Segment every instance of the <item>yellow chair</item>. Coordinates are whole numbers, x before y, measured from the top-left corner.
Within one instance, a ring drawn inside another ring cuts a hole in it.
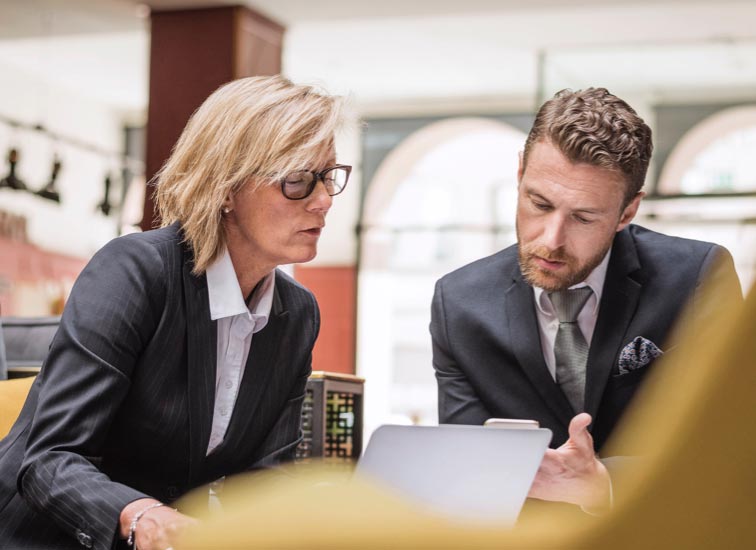
[[[638,405],[627,414],[611,445],[645,450],[643,462],[617,482],[627,489],[608,515],[579,522],[550,514],[531,515],[512,531],[459,525],[427,515],[381,488],[363,484],[347,484],[318,472],[288,480],[256,479],[227,484],[234,488],[220,516],[209,517],[174,547],[178,549],[309,548],[483,549],[606,548],[617,550],[644,548],[756,548],[756,412],[756,286],[750,293],[744,305],[721,307],[702,324],[688,323],[674,354],[663,357],[664,365],[651,373]],[[202,507],[197,496],[179,504],[183,510],[193,514]]]
[[[0,439],[6,436],[19,414],[34,381],[36,377],[25,377],[14,379],[0,381]]]

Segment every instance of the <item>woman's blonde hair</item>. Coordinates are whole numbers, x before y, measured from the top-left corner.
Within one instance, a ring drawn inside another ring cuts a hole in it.
[[[156,185],[154,199],[163,227],[179,221],[194,256],[193,273],[201,275],[226,247],[221,212],[225,198],[239,191],[253,176],[263,176],[255,181],[272,184],[285,173],[306,168],[333,141],[335,133],[343,123],[343,99],[305,85],[297,85],[280,75],[244,78],[223,85],[206,99],[190,118],[174,148],[170,157],[155,177]]]

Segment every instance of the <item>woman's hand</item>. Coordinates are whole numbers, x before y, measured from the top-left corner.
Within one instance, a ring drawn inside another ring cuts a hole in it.
[[[196,524],[197,520],[181,513],[167,506],[156,506],[145,511],[138,521],[135,531],[134,540],[134,546],[136,550],[165,550],[172,547],[173,542],[177,539],[179,534],[188,526]],[[146,498],[131,502],[123,509],[120,515],[120,533],[123,539],[129,536],[130,527],[134,517],[140,512],[160,501],[154,499]]]

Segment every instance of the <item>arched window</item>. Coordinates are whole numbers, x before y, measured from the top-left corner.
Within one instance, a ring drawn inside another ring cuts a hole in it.
[[[662,172],[658,187],[660,194],[756,193],[756,106],[744,106],[724,110],[715,114],[701,122],[686,134],[672,152]]]
[[[742,106],[722,110],[705,119],[686,133],[673,150],[664,166],[659,179],[657,200],[643,202],[638,219],[640,223],[660,232],[683,237],[714,242],[725,246],[733,256],[738,274],[745,291],[756,281],[756,225],[753,221],[756,210],[756,106]]]
[[[516,180],[519,150],[523,147],[525,135],[520,131],[498,121],[462,117],[434,123],[413,133],[388,155],[377,171],[366,198],[362,223],[360,264],[358,283],[358,334],[357,373],[366,377],[365,425],[367,434],[379,424],[389,422],[435,423],[437,419],[437,393],[431,358],[431,347],[429,331],[430,307],[435,281],[445,273],[515,242]]]

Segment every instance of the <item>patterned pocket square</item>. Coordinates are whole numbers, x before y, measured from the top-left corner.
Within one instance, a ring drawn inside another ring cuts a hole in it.
[[[622,349],[619,357],[618,366],[618,371],[619,375],[627,374],[632,371],[645,366],[654,359],[664,354],[656,344],[644,337],[638,336]]]

